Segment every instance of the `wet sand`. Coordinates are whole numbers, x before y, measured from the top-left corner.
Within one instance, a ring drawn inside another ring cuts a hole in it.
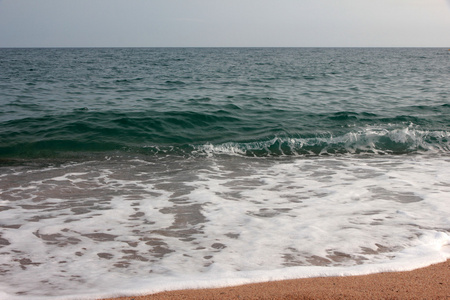
[[[221,288],[211,289],[185,290],[165,292],[151,295],[115,298],[110,298],[117,300],[171,299],[450,299],[450,259],[446,262],[407,272],[390,272],[359,276],[337,277],[325,277],[278,281]]]

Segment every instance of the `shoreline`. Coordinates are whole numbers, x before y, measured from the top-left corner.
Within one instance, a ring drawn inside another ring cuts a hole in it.
[[[385,272],[366,275],[334,277],[319,277],[267,282],[220,288],[170,291],[147,295],[110,298],[102,298],[98,300],[131,300],[176,299],[370,299],[450,299],[450,259],[445,262],[431,265],[427,267],[403,272]]]

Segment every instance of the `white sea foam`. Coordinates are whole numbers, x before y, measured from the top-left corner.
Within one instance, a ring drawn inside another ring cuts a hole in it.
[[[367,153],[390,154],[397,152],[400,153],[447,153],[450,149],[450,133],[446,131],[435,131],[421,130],[412,125],[401,128],[387,129],[383,127],[369,126],[356,131],[348,132],[342,135],[333,136],[331,133],[327,133],[322,136],[298,138],[293,138],[277,137],[267,140],[241,143],[235,142],[228,142],[221,144],[208,144],[196,146],[194,153],[203,153],[210,157],[219,154],[259,156],[282,155],[308,155],[344,153]]]
[[[74,299],[149,293],[175,289],[234,285],[254,282],[304,277],[365,274],[374,272],[409,270],[450,259],[450,184],[450,160],[448,156],[345,156],[302,158],[255,158],[215,154],[209,157],[193,157],[189,159],[166,158],[152,161],[137,159],[116,159],[68,164],[57,167],[40,168],[17,166],[4,171],[7,176],[0,177],[0,299]]]

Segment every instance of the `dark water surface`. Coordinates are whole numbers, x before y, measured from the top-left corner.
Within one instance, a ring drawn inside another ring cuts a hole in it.
[[[123,151],[135,153],[153,154],[163,152],[179,153],[205,152],[204,145],[227,147],[244,155],[259,156],[278,155],[369,152],[398,154],[432,150],[449,152],[450,106],[448,80],[450,71],[449,54],[442,49],[322,49],[304,48],[282,49],[175,49],[0,49],[0,156],[4,158],[44,157],[65,156],[74,152]]]

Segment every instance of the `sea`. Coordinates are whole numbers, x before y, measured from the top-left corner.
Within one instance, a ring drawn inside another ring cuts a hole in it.
[[[0,53],[0,299],[95,299],[111,296],[138,295],[178,289],[230,286],[265,281],[322,276],[339,276],[410,270],[448,260],[450,252],[450,50],[439,48],[38,48],[14,49],[1,48]]]

